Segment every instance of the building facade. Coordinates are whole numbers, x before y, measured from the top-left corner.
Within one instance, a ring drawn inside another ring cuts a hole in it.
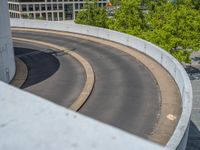
[[[53,21],[72,20],[74,20],[78,12],[82,9],[83,9],[84,5],[87,2],[84,0],[8,0],[9,9],[10,17],[13,18],[21,18],[26,19],[24,18],[33,19],[39,19]],[[106,5],[109,0],[100,0],[97,2],[98,6],[102,7],[106,6]],[[92,0],[89,0],[89,2],[92,2]]]

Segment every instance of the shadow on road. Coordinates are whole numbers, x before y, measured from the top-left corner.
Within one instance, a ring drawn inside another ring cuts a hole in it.
[[[30,86],[40,82],[48,78],[55,73],[58,69],[60,65],[59,61],[58,60],[55,56],[55,52],[49,51],[50,52],[46,52],[30,49],[26,48],[14,47],[15,56],[19,58],[27,65],[28,71],[28,76],[25,82],[22,86],[21,88],[26,88]]]
[[[190,122],[189,135],[188,139],[187,148],[186,150],[200,150],[200,132],[198,128],[196,126],[191,120]]]

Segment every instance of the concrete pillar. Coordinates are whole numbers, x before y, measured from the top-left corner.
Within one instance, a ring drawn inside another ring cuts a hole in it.
[[[0,80],[1,80],[5,82],[10,82],[12,79],[15,73],[15,63],[14,56],[12,39],[10,27],[10,23],[8,9],[8,1],[6,0],[0,0]]]

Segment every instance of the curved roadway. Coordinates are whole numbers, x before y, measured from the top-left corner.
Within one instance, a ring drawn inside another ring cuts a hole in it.
[[[95,73],[95,85],[93,91],[84,106],[78,111],[83,114],[112,125],[139,136],[146,138],[151,134],[158,120],[157,116],[160,112],[160,95],[159,88],[153,76],[145,66],[132,57],[112,47],[100,44],[86,40],[68,36],[63,36],[59,35],[33,32],[14,32],[13,35],[14,37],[18,37],[43,41],[56,44],[74,50],[86,59],[92,66]],[[67,80],[76,82],[79,80],[70,75],[66,76]],[[76,65],[68,69],[73,70]]]
[[[35,45],[30,43],[22,42],[14,42],[14,48],[16,57],[18,57],[27,65],[28,71],[28,75],[26,80],[21,88],[25,89],[25,90],[50,100],[60,105],[67,107],[69,107],[73,102],[79,95],[84,86],[85,78],[85,72],[81,64],[71,57],[61,52],[57,52],[50,48],[39,45]]]

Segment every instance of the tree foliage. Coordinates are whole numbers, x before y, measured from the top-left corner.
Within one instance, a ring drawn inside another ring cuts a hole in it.
[[[106,16],[106,12],[104,8],[97,8],[95,4],[89,6],[87,10],[80,12],[76,21],[76,22],[84,24],[95,25],[95,26],[104,27],[136,36],[140,37],[149,41],[161,47],[170,53],[175,57],[181,62],[190,62],[189,57],[192,51],[200,50],[200,10],[199,8],[200,4],[200,0],[173,0],[170,2],[167,0],[121,0],[120,8],[116,10],[114,17],[108,19]]]
[[[197,10],[191,9],[189,9],[186,5],[180,4],[177,6],[171,3],[166,3],[156,7],[154,11],[149,11],[148,15],[146,15],[146,17],[148,24],[148,28],[150,28],[139,36],[154,43],[158,45],[166,50],[176,57],[179,61],[183,61],[188,62],[190,61],[189,58],[191,52],[195,50],[199,50],[200,48],[200,14]]]
[[[110,2],[111,2],[113,6],[117,6],[121,4],[121,0],[110,0]]]
[[[109,28],[113,30],[116,30],[122,32],[128,33],[133,35],[137,35],[142,32],[146,23],[143,21],[145,21],[143,15],[142,11],[140,8],[140,0],[122,0],[121,3],[121,7],[115,13],[114,18],[110,19],[108,25]]]
[[[77,17],[76,18],[75,22],[80,24],[84,24],[89,25],[101,27],[107,27],[106,23],[108,19],[107,17],[107,13],[105,8],[98,7],[97,5],[97,1],[94,0],[93,3],[86,2],[84,6],[84,9],[79,12]]]

